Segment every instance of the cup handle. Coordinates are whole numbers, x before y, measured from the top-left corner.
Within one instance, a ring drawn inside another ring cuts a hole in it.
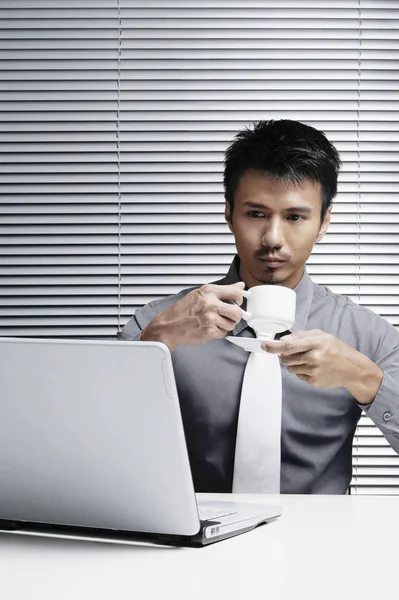
[[[242,309],[241,310],[242,314],[242,318],[247,321],[251,317],[250,313]],[[242,293],[243,296],[248,299],[250,296],[250,290],[243,290]]]

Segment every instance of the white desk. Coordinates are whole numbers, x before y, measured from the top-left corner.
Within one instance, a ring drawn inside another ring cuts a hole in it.
[[[135,543],[126,544],[42,537],[0,532],[0,596],[2,600],[60,600],[69,599],[200,600],[245,600],[314,600],[366,600],[399,599],[398,583],[399,497],[313,496],[264,496],[274,502],[281,501],[284,513],[280,519],[246,534],[199,549],[156,546]]]

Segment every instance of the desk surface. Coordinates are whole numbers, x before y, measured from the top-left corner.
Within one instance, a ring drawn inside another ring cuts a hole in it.
[[[123,599],[202,600],[216,599],[309,600],[399,598],[397,582],[399,525],[399,497],[335,496],[263,496],[272,503],[282,503],[283,513],[280,519],[248,533],[200,549],[167,547],[136,543],[127,544],[46,537],[0,532],[0,587],[2,600],[37,600]],[[252,496],[251,500],[258,501],[260,497]]]

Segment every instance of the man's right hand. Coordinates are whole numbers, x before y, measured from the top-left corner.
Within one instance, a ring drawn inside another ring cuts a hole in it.
[[[242,292],[245,287],[244,281],[229,285],[223,285],[207,284],[190,292],[175,304],[157,315],[142,331],[141,336],[142,341],[159,341],[165,343],[172,352],[179,344],[199,344],[215,338],[223,338],[241,319],[241,309],[236,305],[241,305],[243,299]],[[231,304],[224,301],[229,300],[237,304]]]

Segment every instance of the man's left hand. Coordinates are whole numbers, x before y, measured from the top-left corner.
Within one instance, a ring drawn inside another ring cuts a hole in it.
[[[261,347],[268,352],[281,355],[281,362],[287,367],[288,371],[304,381],[316,387],[332,388],[342,386],[349,390],[359,403],[370,404],[377,393],[381,383],[383,375],[382,370],[367,357],[332,335],[319,330],[311,330],[309,331],[298,331],[277,341],[265,342]]]

